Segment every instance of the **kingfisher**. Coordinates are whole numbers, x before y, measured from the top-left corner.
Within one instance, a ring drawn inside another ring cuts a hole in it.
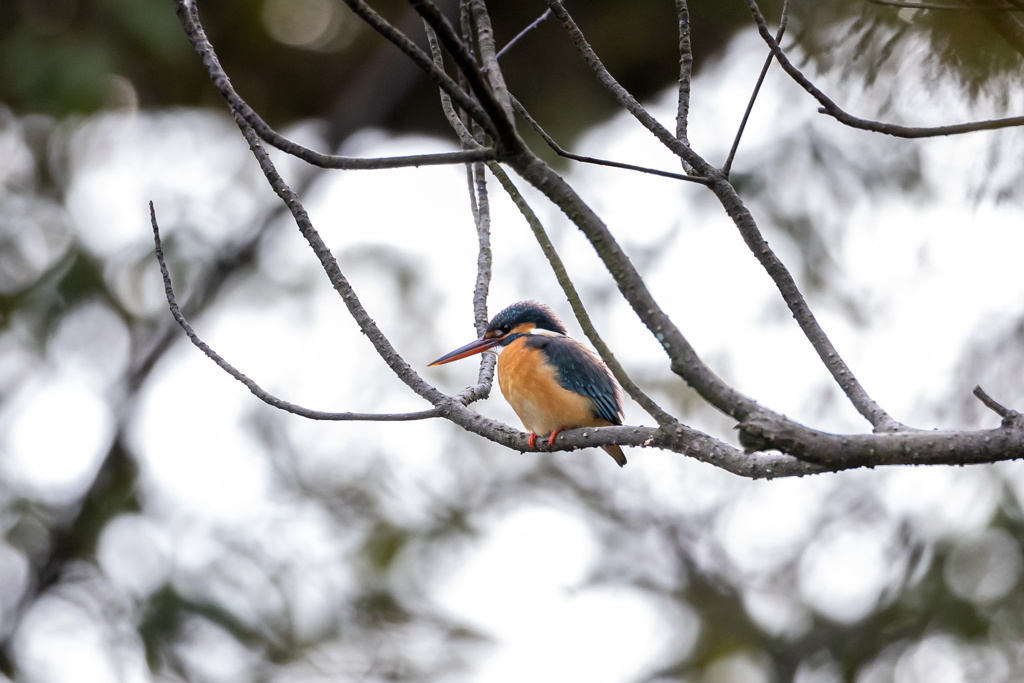
[[[492,349],[498,353],[497,374],[502,393],[529,432],[529,446],[536,449],[537,434],[548,435],[548,445],[553,446],[557,435],[565,429],[622,425],[622,389],[608,368],[593,351],[568,336],[565,326],[548,306],[534,301],[525,301],[510,305],[492,318],[482,337],[445,355],[431,363],[430,367],[444,364]],[[618,445],[602,446],[621,468],[628,461]]]

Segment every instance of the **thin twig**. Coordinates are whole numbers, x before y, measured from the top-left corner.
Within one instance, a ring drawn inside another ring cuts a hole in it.
[[[647,112],[640,104],[610,73],[587,41],[579,27],[559,0],[548,0],[549,7],[563,25],[584,61],[601,83],[626,110],[654,135],[670,150],[678,156],[701,176],[708,176],[712,169],[710,165],[681,140],[671,133]]]
[[[1016,414],[1016,412],[1004,406],[998,402],[982,389],[981,385],[976,385],[973,390],[973,394],[988,408],[1004,419]]]
[[[1024,116],[1002,118],[931,127],[912,127],[864,119],[851,115],[841,108],[810,81],[788,58],[778,43],[771,34],[766,22],[755,0],[745,0],[757,26],[759,34],[769,47],[782,68],[799,85],[822,105],[818,112],[827,114],[849,127],[886,134],[903,138],[922,138],[962,134],[979,131],[999,129],[1024,125]]]
[[[515,112],[526,121],[553,151],[561,157],[585,163],[634,171],[689,182],[707,185],[709,181],[704,177],[671,172],[620,162],[580,155],[565,150],[547,133],[518,100],[513,97],[512,102]]]
[[[676,124],[676,137],[689,147],[688,132],[688,121],[690,101],[693,61],[690,20],[687,0],[676,0],[676,6],[678,18],[679,37],[680,70]]]
[[[514,130],[514,117],[510,100],[510,95],[497,59],[497,50],[490,18],[483,0],[470,0],[469,5],[472,21],[475,27],[474,36],[480,60],[480,66],[483,77],[487,80],[490,90],[506,115],[510,127]]]
[[[488,167],[514,202],[533,232],[585,334],[627,394],[662,426],[677,424],[678,420],[666,412],[635,383],[621,365],[597,331],[581,300],[573,282],[540,220],[498,163],[489,163]]]
[[[760,73],[750,97],[727,158],[722,168],[723,173],[728,177],[740,142],[754,105],[769,69],[774,59],[774,55],[770,52],[765,60]],[[780,20],[779,28],[775,36],[776,42],[780,42],[785,32],[788,21],[789,9],[789,0],[784,0]]]
[[[522,39],[538,27],[545,21],[552,16],[551,10],[549,9],[544,12],[535,20],[516,35],[500,50],[496,53],[496,58],[499,59]]]
[[[903,428],[902,424],[891,417],[866,391],[833,345],[811,310],[791,273],[764,238],[756,223],[727,179],[722,177],[710,186],[722,203],[724,208],[737,227],[744,241],[754,256],[776,285],[797,323],[827,369],[859,413],[869,421],[876,431],[895,431]]]
[[[438,86],[450,95],[455,103],[490,134],[496,135],[498,130],[489,113],[491,107],[482,105],[471,97],[446,73],[435,66],[431,57],[403,33],[389,23],[378,13],[361,0],[343,0],[349,7],[372,28],[402,51]]]
[[[476,228],[478,245],[477,274],[473,297],[474,320],[477,332],[482,337],[488,322],[488,295],[492,272],[492,255],[490,245],[490,215],[484,170],[481,164],[466,164],[467,179],[471,210]],[[467,388],[460,397],[471,391],[474,397],[486,398],[492,389],[496,357],[492,354],[482,354],[476,387]],[[450,99],[444,91],[440,91],[442,110],[465,147],[477,147],[478,143],[455,111]],[[424,28],[432,58],[438,67],[443,68],[443,59],[434,29],[424,19]]]
[[[439,89],[442,110],[464,148],[471,149],[479,146],[466,126],[464,121],[455,110],[450,96],[443,89]],[[443,57],[437,39],[436,31],[424,20],[424,29],[433,62],[439,69],[444,70]]]
[[[476,96],[487,115],[487,125],[483,126],[488,133],[495,136],[502,149],[517,149],[521,144],[515,130],[507,97],[503,102],[502,93],[494,89],[494,74],[484,75],[469,49],[461,39],[448,20],[430,0],[408,0],[410,4],[437,33],[439,41],[452,56],[458,70],[466,79],[472,92]],[[433,60],[427,57],[433,69]],[[346,2],[354,2],[362,0],[346,0]]]
[[[299,144],[281,135],[268,125],[234,89],[213,48],[198,17],[198,11],[193,3],[190,7],[186,0],[176,0],[178,16],[184,30],[194,49],[201,57],[205,68],[214,85],[233,110],[239,112],[265,142],[314,166],[327,169],[367,170],[452,164],[491,160],[497,157],[495,151],[490,149],[474,149],[448,153],[376,158],[357,158],[321,153]]]
[[[151,200],[149,204],[151,222],[155,245],[155,252],[164,284],[165,294],[172,316],[185,332],[191,342],[227,373],[246,386],[252,394],[272,407],[307,418],[317,420],[344,421],[411,421],[439,417],[441,413],[437,408],[429,410],[409,413],[390,413],[324,412],[303,407],[278,398],[260,387],[256,382],[240,371],[220,355],[199,337],[180,310],[176,300],[169,271],[166,265],[154,204]]]
[[[482,164],[466,164],[469,183],[469,190],[477,235],[478,248],[477,261],[477,274],[473,294],[474,323],[478,335],[482,337],[489,321],[488,310],[488,297],[492,274],[492,257],[490,235],[491,219],[485,169]],[[476,386],[486,389],[488,395],[492,387],[497,358],[493,353],[482,354]]]
[[[986,5],[970,5],[924,2],[919,2],[911,0],[867,0],[867,2],[878,5],[912,9],[958,10],[981,11],[995,11],[999,12],[1012,11],[1020,11],[1020,9],[1009,3]]]
[[[475,206],[475,222],[478,239],[477,274],[473,296],[474,317],[478,334],[482,336],[485,331],[489,320],[487,303],[492,273],[492,256],[490,238],[490,219],[489,200],[485,170],[482,164],[466,165],[470,173],[471,186],[470,190]]]

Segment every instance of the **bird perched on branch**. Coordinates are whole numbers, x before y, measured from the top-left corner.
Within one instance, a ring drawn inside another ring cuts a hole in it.
[[[608,368],[594,352],[568,336],[563,324],[549,307],[534,301],[524,301],[507,307],[492,319],[482,337],[437,359],[430,366],[441,365],[491,349],[499,353],[497,372],[501,391],[530,433],[529,446],[535,448],[537,434],[547,435],[551,447],[558,433],[566,429],[618,425],[622,424],[622,390]],[[627,462],[621,448],[616,445],[602,446],[621,467]]]

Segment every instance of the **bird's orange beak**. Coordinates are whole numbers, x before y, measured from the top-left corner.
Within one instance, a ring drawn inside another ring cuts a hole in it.
[[[430,363],[428,367],[444,364],[476,354],[480,353],[496,345],[502,341],[502,337],[492,338],[485,337],[473,341],[449,353]]]

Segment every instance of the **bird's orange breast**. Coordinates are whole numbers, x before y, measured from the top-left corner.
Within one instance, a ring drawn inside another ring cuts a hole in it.
[[[558,382],[558,372],[555,367],[548,363],[543,350],[528,346],[526,337],[521,337],[508,344],[499,357],[497,370],[501,391],[528,431],[542,435],[558,430],[590,426],[605,426],[612,423],[597,417],[593,402],[590,398],[566,389]]]

